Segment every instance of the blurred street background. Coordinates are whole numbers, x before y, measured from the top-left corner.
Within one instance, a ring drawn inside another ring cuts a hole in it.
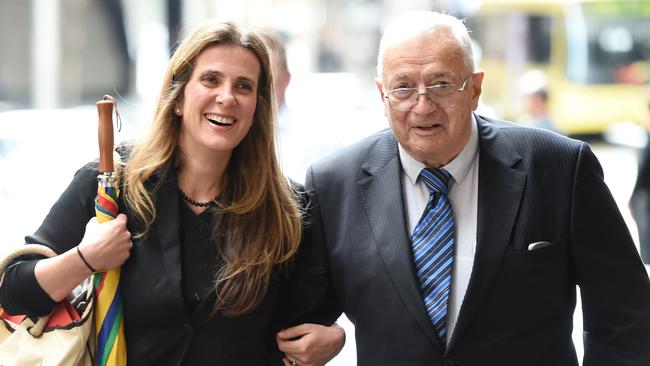
[[[309,163],[372,132],[387,128],[382,102],[373,82],[381,25],[400,12],[413,9],[440,10],[466,19],[473,36],[478,66],[486,73],[479,113],[510,119],[532,127],[549,129],[589,142],[603,165],[605,178],[638,244],[638,230],[628,207],[650,122],[650,0],[399,0],[0,0],[0,249],[22,244],[24,235],[33,232],[80,166],[98,156],[96,103],[105,93],[115,96],[123,122],[116,141],[133,139],[148,125],[166,64],[177,41],[206,17],[215,17],[277,32],[285,44],[291,78],[280,115],[280,153],[285,173],[301,183]],[[348,333],[346,348],[330,365],[355,365],[354,329],[344,316],[341,320]],[[581,354],[581,317],[576,315],[574,341]]]

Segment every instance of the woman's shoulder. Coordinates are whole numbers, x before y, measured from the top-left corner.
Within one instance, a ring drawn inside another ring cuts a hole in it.
[[[119,155],[122,161],[125,162],[129,160],[132,154],[135,145],[133,141],[126,141],[119,143],[115,148],[115,153],[116,151]]]
[[[83,179],[92,177],[95,181],[99,172],[99,161],[96,159],[86,163],[80,168],[79,168],[75,174],[75,179],[79,178]],[[122,163],[127,163],[131,156],[134,146],[132,142],[123,142],[116,146],[114,150],[119,156]]]
[[[308,205],[309,197],[305,188],[304,185],[290,178],[286,177],[286,180],[289,188],[298,204],[301,209],[305,209]]]

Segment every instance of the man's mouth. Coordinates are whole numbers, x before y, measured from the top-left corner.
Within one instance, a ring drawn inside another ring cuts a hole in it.
[[[222,116],[215,114],[205,114],[205,117],[213,124],[220,126],[229,126],[233,125],[236,121],[234,118]]]
[[[432,123],[434,124],[427,125],[417,126],[417,128],[422,129],[429,130],[427,129],[432,129],[436,127],[439,127],[440,125],[436,123]]]

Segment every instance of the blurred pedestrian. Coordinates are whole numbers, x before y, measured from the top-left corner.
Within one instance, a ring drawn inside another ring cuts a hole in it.
[[[274,77],[275,89],[279,115],[281,116],[286,106],[285,94],[291,80],[291,74],[288,67],[285,42],[281,34],[272,30],[268,30],[262,34],[265,42],[271,51],[270,55],[272,68]]]
[[[281,133],[282,150],[289,152],[288,156],[279,152],[280,157],[286,157],[282,162],[283,171],[289,176],[298,169],[303,176],[305,164],[304,158],[309,142],[304,139],[303,130],[296,120],[292,119],[292,115],[286,103],[285,95],[291,79],[291,74],[288,68],[285,42],[282,34],[268,29],[262,36],[270,51],[270,59],[274,77],[274,81],[278,111],[278,123]],[[292,346],[286,352],[292,354],[285,359],[285,364],[317,365],[334,357],[342,348],[337,343],[341,341],[340,335],[344,335],[341,328],[337,325],[327,328],[317,324],[304,324],[287,330],[292,334]],[[292,290],[292,295],[298,306],[306,300],[301,294],[301,288]],[[314,352],[315,349],[322,349],[326,352]],[[312,290],[307,288],[306,293]],[[328,346],[329,342],[335,342]],[[309,268],[304,271],[312,270]]]
[[[290,106],[286,100],[286,92],[292,78],[288,65],[286,43],[281,33],[271,30],[264,33],[264,38],[271,51],[271,58],[275,81],[275,87],[277,98],[278,110],[279,142],[278,151],[283,171],[286,175],[297,182],[302,182],[307,167],[318,157],[320,151],[317,147],[328,141],[314,141],[305,137],[314,132],[313,116],[302,115]]]
[[[540,70],[530,70],[523,75],[519,81],[520,87],[522,94],[525,115],[520,122],[533,127],[546,129],[552,131],[558,131],[550,116],[548,107],[549,89],[549,84],[546,74]]]
[[[640,156],[637,178],[629,204],[631,211],[637,225],[639,237],[639,245],[642,258],[645,264],[650,264],[650,143],[647,143]],[[650,141],[650,84],[647,89],[646,108],[647,113],[646,118],[646,132],[649,135],[647,141]]]

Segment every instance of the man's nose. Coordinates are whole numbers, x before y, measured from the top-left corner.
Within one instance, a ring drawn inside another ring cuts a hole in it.
[[[426,91],[422,92],[417,92],[416,99],[416,103],[412,109],[416,114],[427,114],[437,109],[438,105],[433,101],[431,97]]]

